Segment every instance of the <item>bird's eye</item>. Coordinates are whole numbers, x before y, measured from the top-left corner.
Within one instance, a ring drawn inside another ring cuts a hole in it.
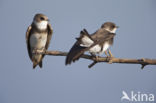
[[[45,20],[42,16],[40,19],[41,20]]]
[[[115,25],[113,25],[112,28],[115,28]]]

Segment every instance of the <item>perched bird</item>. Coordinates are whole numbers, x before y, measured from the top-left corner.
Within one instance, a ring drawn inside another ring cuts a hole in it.
[[[109,56],[107,53],[108,48],[113,44],[113,40],[115,35],[116,29],[117,31],[118,25],[117,27],[114,23],[110,22],[107,22],[103,24],[100,29],[99,29],[94,33],[91,35],[90,36],[86,29],[83,29],[80,33],[80,37],[75,39],[77,39],[77,41],[76,42],[70,50],[66,58],[65,64],[68,65],[66,64],[71,64],[71,62],[74,62],[79,59],[81,55],[83,55],[85,51],[89,51],[89,53],[93,56],[97,57],[97,55],[100,55],[104,53],[105,51],[105,55],[106,53],[107,57],[111,57],[112,55],[109,49],[108,53],[109,51]]]
[[[49,46],[53,31],[53,30],[50,24],[49,25],[49,21],[48,17],[43,14],[36,14],[34,17],[32,24],[29,26],[26,32],[26,40],[28,53],[30,58],[33,63],[33,68],[34,68],[38,65],[39,65],[41,69],[42,67],[42,59],[43,59],[45,55],[43,54],[35,53],[38,51],[43,52],[47,50]]]

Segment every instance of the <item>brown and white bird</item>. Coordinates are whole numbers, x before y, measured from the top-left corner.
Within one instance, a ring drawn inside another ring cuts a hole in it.
[[[66,64],[71,64],[71,62],[74,62],[79,59],[81,55],[83,55],[85,51],[89,51],[89,52],[92,56],[96,56],[97,54],[100,55],[104,53],[105,51],[105,55],[106,53],[107,57],[111,57],[112,55],[109,49],[108,53],[109,51],[109,55],[108,56],[107,51],[112,44],[113,44],[113,40],[115,35],[116,29],[117,31],[118,25],[117,27],[114,23],[110,22],[107,22],[103,24],[100,29],[99,28],[96,32],[91,35],[90,36],[86,29],[84,29],[84,30],[80,32],[80,37],[75,39],[77,39],[77,41],[76,42],[70,50],[66,58],[65,64],[68,65]]]
[[[34,17],[32,24],[28,27],[26,34],[26,40],[28,53],[30,58],[33,63],[33,68],[34,68],[38,65],[39,65],[41,69],[42,67],[42,61],[45,55],[43,54],[39,54],[35,53],[38,51],[42,52],[47,50],[49,46],[53,31],[53,30],[50,24],[49,25],[49,21],[48,17],[43,14],[36,14]]]

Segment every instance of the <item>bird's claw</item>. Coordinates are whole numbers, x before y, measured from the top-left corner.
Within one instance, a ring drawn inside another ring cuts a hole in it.
[[[40,50],[42,49],[35,49],[31,52],[34,54],[39,54],[46,51],[44,50],[46,49]]]
[[[108,50],[109,55],[112,59],[114,57],[110,50]]]
[[[140,59],[144,62],[145,62],[145,59],[144,58]]]
[[[106,60],[108,61],[108,64],[112,64],[113,62],[112,58],[114,58],[110,56],[106,56]]]
[[[37,49],[35,49],[37,48],[33,49],[32,53],[35,54],[37,54]]]

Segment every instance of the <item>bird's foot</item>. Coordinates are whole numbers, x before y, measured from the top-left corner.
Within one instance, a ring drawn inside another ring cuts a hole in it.
[[[108,64],[112,64],[113,62],[112,58],[113,59],[114,58],[110,56],[106,56],[106,60],[108,61]]]
[[[36,48],[31,52],[34,54],[40,54],[44,51],[45,53],[45,50],[40,49],[36,49]]]
[[[39,49],[37,51],[38,54],[42,54],[43,52],[43,50]]]
[[[142,61],[145,62],[145,58],[141,58]]]
[[[108,50],[109,55],[112,59],[114,57],[110,50]]]
[[[33,54],[37,54],[37,48],[34,48],[32,52]]]
[[[95,56],[96,60],[99,60],[97,59],[101,57],[99,56]]]
[[[114,57],[111,52],[112,51],[108,50],[109,57],[107,54],[106,56],[107,60],[109,64],[112,64],[113,60],[112,60]],[[106,54],[108,53],[104,53]]]

